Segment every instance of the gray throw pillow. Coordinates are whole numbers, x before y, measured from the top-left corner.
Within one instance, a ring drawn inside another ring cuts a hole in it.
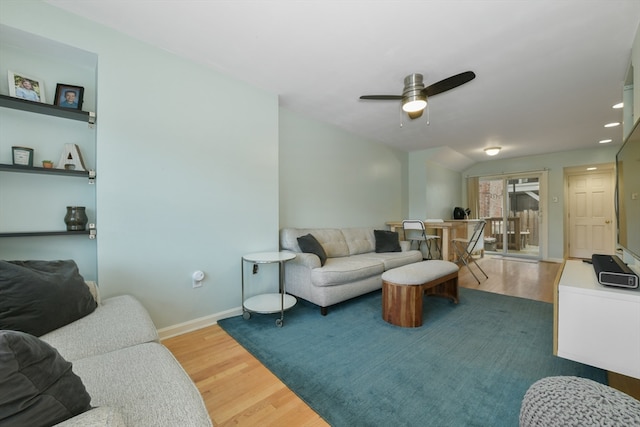
[[[4,427],[51,426],[91,409],[90,403],[91,399],[79,377],[72,372],[72,364],[68,362],[50,345],[31,335],[16,331],[1,330],[0,335],[0,425]]]
[[[374,230],[375,242],[375,253],[394,252],[401,252],[401,248],[399,242],[399,236],[397,232],[393,232],[385,230]]]
[[[35,336],[39,336],[66,325],[93,312],[97,304],[83,278],[79,273],[76,263],[71,260],[66,261],[0,261],[0,328],[25,332]]]
[[[316,255],[320,258],[321,266],[325,264],[327,256],[322,246],[312,234],[308,234],[297,238],[298,244],[302,252],[307,253],[311,253]]]

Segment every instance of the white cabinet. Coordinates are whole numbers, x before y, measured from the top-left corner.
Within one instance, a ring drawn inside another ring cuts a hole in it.
[[[557,320],[557,355],[561,357],[632,377],[640,379],[640,289],[631,289],[608,287],[599,284],[592,265],[578,260],[567,260],[558,285]]]

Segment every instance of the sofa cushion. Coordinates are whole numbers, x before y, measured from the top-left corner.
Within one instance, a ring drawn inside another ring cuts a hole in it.
[[[65,361],[53,347],[32,335],[16,331],[2,330],[0,334],[0,423],[3,427],[18,426],[50,426],[89,410],[91,399],[79,377],[73,373],[71,363]]]
[[[74,362],[74,370],[82,378],[87,390],[92,395],[92,404],[99,407],[104,406],[117,408],[127,426],[144,427],[172,426],[187,427],[206,427],[212,425],[202,397],[190,378],[168,349],[159,343],[146,343],[83,359]]]
[[[120,412],[117,408],[104,406],[100,406],[92,409],[56,425],[55,427],[127,427]]]
[[[368,258],[363,254],[348,257],[332,258],[328,258],[324,267],[311,269],[311,281],[313,285],[321,287],[340,285],[359,280],[365,279],[380,274],[384,271],[384,264],[379,260]]]
[[[329,228],[285,228],[281,230],[281,245],[282,249],[297,252],[302,252],[297,241],[298,237],[311,233],[322,246],[328,258],[339,257],[344,257],[349,255],[349,248],[341,230]]]
[[[309,253],[317,255],[320,260],[321,266],[325,264],[327,256],[322,246],[312,234],[307,234],[297,238],[298,244],[302,252]]]
[[[147,311],[139,301],[130,295],[121,295],[104,299],[99,307],[91,314],[70,324],[50,332],[40,337],[44,341],[55,347],[60,354],[67,360],[72,361],[96,355],[147,342],[158,341],[157,330]]]
[[[39,336],[79,319],[94,311],[97,304],[73,260],[66,261],[0,261],[0,329],[8,329],[26,332],[35,336]]]
[[[401,252],[401,248],[399,242],[399,236],[397,232],[395,232],[384,230],[374,230],[375,242],[375,253],[394,252]]]
[[[379,253],[373,252],[361,255],[362,257],[366,257],[383,263],[385,271],[413,263],[423,261],[423,256],[421,252],[417,250],[407,250],[400,252],[391,252]]]
[[[365,228],[349,228],[341,229],[349,249],[350,255],[353,255],[371,252],[375,252],[375,239],[373,227],[369,227]]]

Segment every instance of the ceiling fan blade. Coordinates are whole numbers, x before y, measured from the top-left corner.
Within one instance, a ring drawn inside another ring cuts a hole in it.
[[[402,95],[365,95],[360,97],[360,99],[365,100],[402,100]]]
[[[418,110],[420,111],[410,112],[407,113],[410,119],[416,119],[422,116],[424,110]]]
[[[472,80],[476,77],[475,73],[471,71],[467,71],[450,77],[435,83],[425,88],[422,92],[428,97],[430,97],[455,88],[468,82]]]

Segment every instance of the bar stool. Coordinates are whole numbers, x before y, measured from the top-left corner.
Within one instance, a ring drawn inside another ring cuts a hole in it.
[[[458,258],[456,262],[460,263],[461,262],[465,264],[479,285],[480,281],[469,265],[472,263],[475,264],[477,268],[481,271],[484,276],[488,279],[487,275],[484,271],[478,264],[472,254],[476,249],[477,244],[483,232],[486,222],[484,221],[478,221],[475,226],[471,237],[466,239],[462,238],[458,238],[452,239],[453,246]]]
[[[442,240],[440,236],[436,234],[435,235],[427,234],[426,235],[428,239],[427,244],[429,247],[429,251],[431,251],[430,243],[433,242],[438,255],[436,258],[442,260]],[[440,219],[427,219],[422,223],[444,223],[444,219],[438,218]],[[427,228],[425,225],[425,229]]]
[[[439,259],[443,256],[439,244],[440,237],[436,235],[427,235],[423,220],[403,220],[403,228],[405,231],[405,237],[411,244],[414,242],[418,242],[418,250],[421,250],[422,243],[426,243],[428,252],[426,258],[422,258],[429,260],[433,259],[431,252],[432,246],[432,242],[435,242],[435,247],[439,254]],[[415,230],[420,232],[407,235],[406,230]]]

